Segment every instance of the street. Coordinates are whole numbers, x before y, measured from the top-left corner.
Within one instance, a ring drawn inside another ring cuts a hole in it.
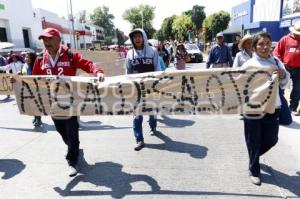
[[[71,179],[67,174],[67,166],[64,156],[66,148],[57,132],[50,117],[43,117],[44,126],[39,129],[34,129],[31,123],[32,117],[19,114],[15,100],[0,103],[2,115],[0,122],[0,198],[20,199],[62,198],[177,198],[300,198],[300,164],[299,147],[300,133],[300,118],[297,117],[295,122],[287,127],[280,127],[280,138],[278,144],[269,152],[261,158],[262,172],[262,186],[256,186],[251,183],[247,172],[248,156],[243,134],[243,123],[239,116],[158,116],[158,135],[150,136],[147,123],[148,117],[144,117],[144,132],[146,147],[138,152],[133,150],[135,142],[132,130],[132,116],[105,116],[81,117],[80,145],[83,150],[80,160],[80,174]],[[1,100],[6,96],[0,96]]]

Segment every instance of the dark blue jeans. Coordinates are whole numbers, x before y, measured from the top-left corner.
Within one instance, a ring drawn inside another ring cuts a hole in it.
[[[51,118],[54,122],[56,129],[60,135],[61,135],[64,142],[68,147],[68,151],[66,157],[67,160],[69,165],[74,166],[76,165],[78,161],[79,149],[79,130],[78,117],[76,116],[72,116],[71,118],[65,119]]]
[[[293,85],[293,87],[290,96],[290,110],[293,111],[297,111],[298,105],[299,105],[300,95],[300,68],[293,68],[287,67],[288,72],[290,73]]]
[[[144,141],[143,135],[142,124],[143,120],[143,116],[141,115],[139,116],[134,116],[133,125],[133,129],[134,135],[136,139],[137,142],[142,141]],[[157,125],[157,121],[156,116],[152,115],[150,115],[149,118],[149,124],[151,129],[155,129]]]
[[[278,139],[279,124],[278,120],[279,114],[280,109],[276,109],[274,114],[266,114],[263,118],[259,119],[247,119],[247,117],[244,118],[244,129],[245,137],[249,158],[249,167],[250,175],[257,177],[261,176],[260,175],[260,170],[259,157],[268,151],[277,143]]]

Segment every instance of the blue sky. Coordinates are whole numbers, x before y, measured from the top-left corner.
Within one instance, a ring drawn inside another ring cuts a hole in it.
[[[96,0],[72,0],[73,14],[77,13],[81,10],[86,10],[90,13],[92,13],[93,9],[99,6],[105,5],[105,6],[109,7],[110,12],[115,16],[114,22],[115,26],[123,31],[127,34],[131,28],[130,24],[122,19],[122,15],[126,9],[137,6],[141,4],[147,4],[156,7],[155,14],[155,18],[153,22],[154,28],[159,29],[164,18],[174,15],[178,15],[185,11],[191,9],[193,5],[202,5],[206,7],[205,11],[208,15],[214,12],[219,12],[217,11],[224,10],[230,12],[231,7],[247,0],[244,0],[182,0],[171,0],[173,1],[165,0],[103,0],[100,1]],[[34,8],[42,8],[56,13],[60,16],[67,16],[68,10],[70,0],[52,0],[48,1],[42,0],[32,0],[32,4]]]

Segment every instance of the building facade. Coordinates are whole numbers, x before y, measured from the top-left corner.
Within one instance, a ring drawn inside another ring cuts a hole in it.
[[[265,31],[269,32],[271,34],[274,41],[277,41],[284,35],[288,32],[288,28],[292,23],[283,20],[282,6],[284,3],[284,1],[290,1],[288,0],[248,0],[248,1],[233,7],[231,11],[231,18],[230,27],[239,27],[240,31],[239,32],[242,36],[246,33],[254,34],[258,32]],[[282,25],[284,26],[287,28],[283,28]]]
[[[14,0],[1,0],[0,3],[0,42],[9,42],[13,43],[16,47],[23,47],[30,48],[35,47],[35,42],[34,31],[35,31],[32,25],[34,22],[32,8],[32,4],[31,0],[22,0],[22,7]]]
[[[105,37],[103,28],[87,23],[81,23],[74,21],[74,32],[73,29],[71,20],[60,17],[55,13],[42,9],[33,9],[31,0],[22,0],[21,2],[22,6],[20,6],[20,0],[0,0],[0,42],[11,42],[18,48],[24,48],[40,49],[43,47],[42,42],[38,40],[39,34],[46,28],[57,28],[62,34],[62,42],[69,47],[80,49],[87,49],[104,42]]]

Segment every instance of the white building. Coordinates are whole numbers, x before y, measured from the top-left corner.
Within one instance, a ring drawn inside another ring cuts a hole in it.
[[[104,40],[104,33],[103,28],[93,25],[85,23],[74,22],[74,32],[75,38],[73,35],[72,26],[72,22],[69,20],[60,17],[56,14],[52,12],[42,9],[34,9],[35,17],[36,19],[41,21],[41,25],[40,28],[39,27],[38,24],[35,29],[41,29],[38,31],[40,32],[46,28],[55,28],[59,30],[62,34],[62,40],[64,44],[69,46],[74,47],[74,38],[75,40],[75,44],[78,49],[86,49],[92,47],[94,42],[98,42],[97,35],[97,31],[102,33],[101,34],[102,38],[101,42],[102,41]],[[76,34],[81,35],[78,37],[76,37]]]
[[[77,48],[84,49],[94,46],[94,43],[98,43],[104,41],[104,33],[103,28],[85,23],[74,22],[74,34],[73,34],[71,21],[60,17],[55,13],[42,9],[33,9],[31,0],[0,0],[0,41],[4,42],[5,41],[13,43],[17,48],[21,48],[25,47],[35,49],[42,49],[42,42],[38,40],[38,36],[44,29],[50,27],[58,29],[62,34],[62,40],[64,44],[74,48],[74,39]],[[77,40],[76,34],[80,35]]]
[[[0,41],[6,41],[14,43],[16,47],[31,47],[31,48],[35,47],[33,33],[34,31],[32,26],[34,23],[32,8],[32,4],[31,0],[19,0],[17,3],[17,0],[0,0],[1,7],[0,12]]]

